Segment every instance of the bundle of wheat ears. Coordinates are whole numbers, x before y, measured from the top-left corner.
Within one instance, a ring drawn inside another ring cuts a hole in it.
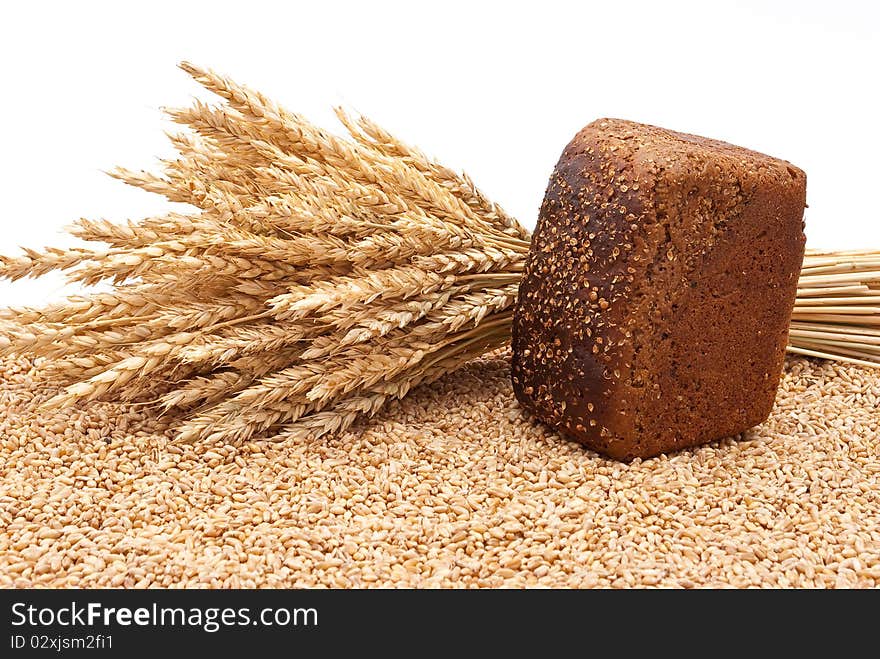
[[[430,382],[510,340],[512,307],[529,245],[529,233],[462,175],[432,160],[367,119],[336,112],[349,134],[347,140],[327,133],[261,95],[212,72],[184,63],[180,67],[224,102],[166,111],[188,131],[170,137],[180,156],[164,163],[162,176],[117,169],[111,175],[127,183],[192,206],[194,210],[121,223],[81,219],[70,229],[76,237],[108,245],[102,249],[48,249],[0,259],[0,277],[16,279],[64,269],[72,282],[88,285],[111,281],[112,291],[76,296],[45,308],[4,309],[0,329],[0,351],[46,358],[42,370],[65,386],[46,406],[58,407],[95,399],[152,404],[179,414],[178,440],[240,442],[254,436],[302,438],[340,431],[421,383]],[[880,252],[810,253],[806,256],[791,328],[790,350],[803,355],[880,365]]]

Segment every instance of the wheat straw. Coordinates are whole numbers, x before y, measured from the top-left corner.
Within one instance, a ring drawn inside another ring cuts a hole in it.
[[[880,252],[871,250],[862,251],[832,252],[809,250],[805,256],[789,333],[789,351],[793,353],[872,366],[880,366],[880,271]]]

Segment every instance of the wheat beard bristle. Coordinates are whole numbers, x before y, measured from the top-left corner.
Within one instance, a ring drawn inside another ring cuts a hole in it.
[[[367,119],[336,110],[351,139],[330,135],[258,93],[210,71],[182,62],[181,68],[224,101],[215,107],[196,100],[191,108],[166,110],[170,117],[190,132],[168,135],[180,157],[165,161],[161,174],[115,169],[112,177],[192,207],[193,211],[122,223],[82,219],[69,230],[78,238],[107,245],[100,250],[66,249],[26,250],[22,256],[0,258],[0,277],[16,279],[62,269],[74,283],[114,282],[115,291],[80,295],[41,309],[8,309],[0,314],[0,355],[14,353],[53,358],[46,371],[65,388],[46,405],[62,407],[99,398],[145,402],[179,414],[178,441],[242,442],[260,434],[299,439],[344,430],[361,414],[373,415],[387,401],[404,396],[414,385],[432,381],[509,340],[511,309],[529,245],[529,232],[479,191],[470,179],[432,160]],[[808,253],[791,327],[790,351],[874,365],[880,363],[880,302],[880,252]]]

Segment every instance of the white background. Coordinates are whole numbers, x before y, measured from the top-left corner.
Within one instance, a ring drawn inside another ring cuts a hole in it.
[[[159,106],[186,104],[194,94],[207,98],[175,65],[182,58],[213,68],[264,92],[319,123],[333,126],[331,106],[338,103],[364,113],[453,167],[464,167],[487,193],[532,228],[548,177],[563,146],[583,124],[602,116],[621,117],[726,140],[792,161],[808,173],[807,235],[810,247],[842,248],[880,247],[878,200],[880,138],[877,93],[880,64],[880,12],[872,1],[730,2],[468,2],[400,3],[190,2],[4,3],[0,28],[2,158],[0,164],[2,219],[0,253],[15,253],[18,246],[69,245],[60,229],[76,217],[139,218],[166,207],[160,200],[105,177],[100,171],[117,164],[150,169],[157,156],[170,156]],[[0,304],[40,304],[62,292],[62,277],[0,285]]]

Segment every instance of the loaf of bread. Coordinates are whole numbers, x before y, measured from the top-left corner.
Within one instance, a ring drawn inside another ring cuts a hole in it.
[[[772,408],[783,364],[789,322],[804,252],[805,173],[787,162],[718,141],[621,120],[603,118],[584,127],[566,147],[550,179],[525,268],[514,317],[512,379],[517,398],[526,409],[563,434],[607,456],[623,460],[652,456],[734,435],[764,421]]]

